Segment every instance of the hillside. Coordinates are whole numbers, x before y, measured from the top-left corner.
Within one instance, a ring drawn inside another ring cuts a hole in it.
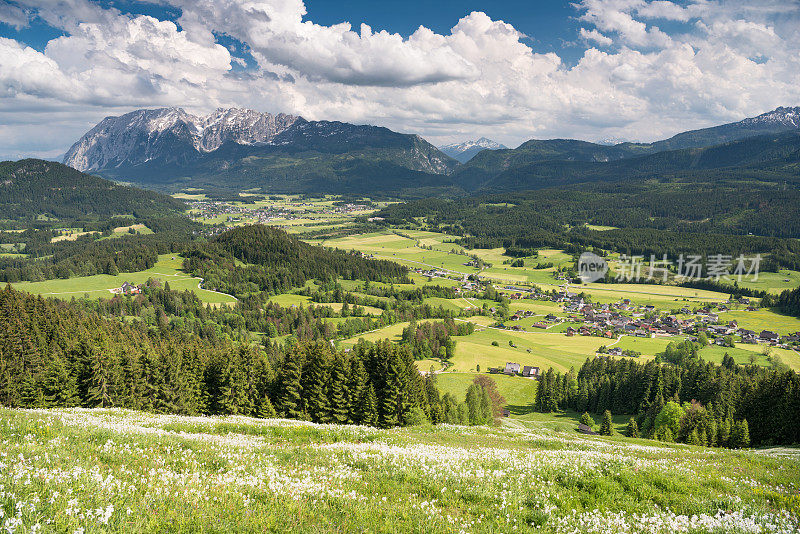
[[[711,174],[723,170],[727,180],[778,182],[798,182],[796,166],[800,159],[800,133],[791,132],[783,134],[760,136],[709,147],[666,151],[649,155],[605,161],[586,161],[595,148],[586,143],[573,141],[559,142],[569,148],[571,154],[581,154],[585,159],[556,159],[564,155],[553,152],[552,159],[530,162],[526,159],[531,152],[507,154],[501,169],[494,167],[485,161],[488,157],[482,153],[455,174],[452,179],[467,190],[502,191],[516,191],[545,188],[586,182],[640,180],[653,178],[665,181],[706,181]],[[538,150],[540,155],[546,151]]]
[[[178,108],[141,110],[118,117],[109,117],[81,138],[67,153],[64,162],[79,169],[90,169],[103,176],[152,188],[172,191],[189,187],[224,190],[259,188],[266,192],[297,193],[308,192],[321,193],[398,192],[408,188],[453,186],[447,177],[458,164],[419,136],[402,134],[380,127],[325,121],[311,121],[286,115],[274,116],[247,110],[218,110],[217,116],[195,117]],[[224,119],[225,127],[217,125]]]
[[[798,528],[797,482],[800,478],[800,460],[795,449],[720,451],[640,440],[580,436],[570,424],[509,421],[498,429],[452,426],[382,430],[356,426],[322,425],[299,421],[240,417],[179,417],[116,409],[68,410],[0,410],[0,434],[5,450],[0,479],[7,497],[0,501],[6,527],[35,532],[37,524],[59,531],[206,531],[228,524],[242,531],[297,532],[599,532],[705,533],[746,532],[795,533]]]
[[[81,220],[127,216],[136,218],[171,215],[184,211],[183,203],[164,195],[149,191],[118,185],[101,178],[82,173],[63,164],[27,158],[26,160],[0,162],[0,219],[23,220],[31,221],[37,219]]]
[[[553,181],[553,176],[559,176],[563,179],[576,174],[587,173],[591,179],[602,173],[603,166],[580,164],[589,163],[616,162],[620,160],[636,159],[638,163],[607,166],[608,174],[642,172],[636,166],[643,161],[645,166],[664,161],[657,159],[637,159],[645,156],[668,152],[673,153],[665,158],[670,162],[665,171],[710,168],[709,163],[720,151],[711,152],[712,156],[705,156],[705,162],[694,163],[692,150],[718,146],[727,146],[748,152],[765,148],[756,141],[751,146],[748,141],[754,138],[780,138],[800,131],[800,108],[779,108],[774,111],[738,122],[700,130],[684,132],[665,140],[647,144],[637,143],[622,143],[611,146],[570,139],[530,140],[515,149],[488,151],[482,151],[455,172],[454,180],[467,190],[477,189],[503,174],[528,174]],[[730,155],[729,160],[713,166],[747,165],[753,162],[740,161]]]
[[[386,260],[367,259],[357,253],[326,249],[308,244],[280,229],[261,225],[253,225],[233,229],[221,234],[210,243],[199,245],[186,252],[186,270],[205,279],[208,287],[230,294],[242,296],[258,291],[274,294],[304,285],[309,280],[327,280],[336,278],[399,281],[406,281],[407,268]],[[237,265],[237,260],[245,265]]]

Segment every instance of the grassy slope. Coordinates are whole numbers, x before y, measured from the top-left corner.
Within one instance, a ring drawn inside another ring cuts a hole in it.
[[[566,431],[553,431],[551,422],[512,422],[499,429],[450,427],[379,430],[357,427],[320,426],[296,421],[160,416],[114,410],[29,412],[0,410],[0,440],[3,444],[0,504],[6,524],[26,533],[49,520],[44,531],[177,532],[218,531],[267,532],[568,532],[592,530],[598,532],[736,532],[748,523],[777,525],[779,532],[794,532],[798,527],[800,463],[797,450],[723,451],[616,438],[583,437],[575,433],[570,419],[559,425]]]
[[[140,284],[151,278],[169,283],[172,290],[189,290],[195,292],[203,302],[214,304],[231,303],[236,301],[233,297],[198,288],[200,279],[189,275],[182,271],[182,258],[171,254],[159,255],[159,260],[152,268],[142,271],[131,273],[124,273],[115,276],[103,275],[50,280],[41,282],[23,282],[12,284],[15,289],[45,296],[51,296],[66,299],[79,298],[87,294],[92,297],[102,297],[109,298],[113,295],[108,290],[119,287],[126,281],[135,284]]]

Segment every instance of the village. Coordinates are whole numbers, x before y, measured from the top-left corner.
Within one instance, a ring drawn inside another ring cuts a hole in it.
[[[709,304],[693,309],[684,306],[678,311],[680,315],[661,311],[650,305],[637,305],[627,298],[611,304],[591,303],[578,294],[565,290],[553,293],[542,293],[530,288],[524,293],[516,287],[505,287],[514,291],[508,296],[512,301],[524,298],[546,300],[562,303],[562,308],[567,317],[561,318],[549,313],[540,321],[533,323],[534,328],[545,329],[562,322],[575,323],[564,331],[565,336],[594,336],[613,339],[623,335],[638,337],[657,337],[688,336],[689,340],[697,341],[699,335],[704,334],[710,343],[722,346],[732,346],[734,341],[749,344],[764,344],[789,350],[790,345],[800,342],[800,331],[782,336],[775,332],[766,329],[759,332],[739,327],[737,320],[725,321],[721,314],[731,310],[733,304],[745,306],[747,311],[757,311],[748,298],[716,304]],[[508,320],[515,321],[535,315],[529,311],[517,310]],[[515,325],[509,329],[521,330]],[[609,354],[616,354],[612,348]]]
[[[793,349],[800,345],[800,331],[781,335],[774,331],[765,329],[756,331],[740,327],[737,320],[724,320],[724,314],[735,307],[751,312],[757,311],[757,306],[745,297],[718,303],[707,303],[691,309],[685,305],[669,313],[650,305],[639,305],[626,298],[613,303],[591,303],[585,295],[570,291],[569,283],[561,285],[559,289],[546,292],[535,286],[528,287],[508,285],[495,288],[507,296],[512,309],[514,301],[527,300],[549,301],[560,304],[564,317],[550,313],[543,316],[530,310],[518,309],[510,312],[510,316],[497,322],[494,327],[520,332],[528,331],[525,327],[512,323],[531,318],[536,319],[529,328],[546,331],[560,324],[569,324],[563,331],[565,336],[594,336],[613,340],[625,336],[644,338],[665,337],[679,337],[697,341],[702,333],[711,344],[732,347],[734,343],[759,344],[786,349]],[[446,278],[459,280],[460,285],[455,288],[458,294],[465,295],[479,291],[491,282],[476,275],[468,275],[441,269],[414,269],[417,273],[432,278]],[[606,353],[612,355],[625,355],[620,348],[610,348]],[[488,310],[494,314],[498,308],[493,307]]]
[[[288,204],[284,202],[277,202],[267,205],[258,205],[254,206],[224,201],[203,200],[189,201],[189,215],[192,220],[201,221],[217,220],[228,228],[244,222],[251,224],[268,224],[274,221],[294,220],[305,218],[311,215],[318,216],[332,216],[349,214],[369,209],[367,205],[349,203],[341,205],[321,206],[317,203],[299,201]]]

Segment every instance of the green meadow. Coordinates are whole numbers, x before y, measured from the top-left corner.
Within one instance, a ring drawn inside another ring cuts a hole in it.
[[[118,409],[0,410],[0,441],[3,445],[0,473],[0,524],[6,532],[296,532],[321,534],[351,532],[499,533],[504,532],[563,534],[579,532],[656,533],[796,533],[800,527],[800,451],[791,447],[750,450],[714,449],[620,437],[582,436],[575,431],[577,414],[567,413],[548,416],[531,413],[504,421],[498,427],[420,426],[384,430],[354,426],[321,425],[295,420],[157,415]],[[531,394],[522,387],[512,399],[522,401]]]
[[[216,305],[235,303],[235,297],[199,288],[200,279],[189,275],[182,271],[182,257],[170,254],[159,255],[158,261],[151,269],[130,273],[123,273],[115,276],[109,275],[96,275],[92,276],[50,280],[39,282],[20,282],[12,285],[15,289],[35,294],[60,298],[68,300],[74,297],[79,298],[85,296],[96,298],[100,297],[109,298],[113,296],[112,289],[121,287],[124,282],[135,284],[141,284],[150,279],[158,280],[164,283],[168,282],[173,290],[184,290],[193,291],[203,302]]]

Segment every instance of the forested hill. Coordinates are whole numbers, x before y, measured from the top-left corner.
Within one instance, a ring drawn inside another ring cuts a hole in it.
[[[709,147],[666,151],[644,156],[615,159],[597,151],[605,148],[587,143],[566,140],[556,141],[529,142],[512,151],[489,151],[483,152],[453,174],[453,181],[466,190],[503,191],[518,191],[601,181],[614,182],[650,179],[688,181],[716,181],[720,175],[729,180],[780,182],[799,182],[796,166],[800,160],[800,132],[792,132],[783,134],[760,136]]]
[[[56,219],[63,220],[87,220],[117,216],[132,216],[137,219],[177,214],[185,209],[183,203],[168,196],[149,191],[118,185],[104,179],[85,174],[63,164],[35,159],[0,162],[0,218],[14,220]]]
[[[230,230],[222,234],[210,243],[198,246],[186,252],[185,270],[205,279],[205,288],[241,296],[261,291],[274,294],[305,285],[308,280],[326,280],[336,278],[403,282],[407,281],[407,268],[390,261],[364,258],[359,253],[328,249],[307,244],[279,229],[260,225],[253,225]]]

